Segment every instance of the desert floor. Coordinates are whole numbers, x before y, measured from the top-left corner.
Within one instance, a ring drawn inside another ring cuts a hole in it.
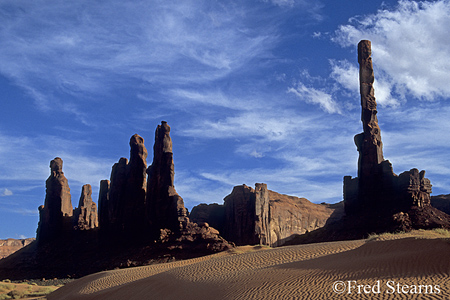
[[[118,299],[122,300],[143,299],[450,299],[450,238],[436,231],[416,231],[408,234],[386,234],[362,240],[323,243],[272,248],[257,246],[246,246],[210,256],[189,260],[142,267],[109,271],[89,275],[66,285],[48,296],[48,300],[78,299],[82,300],[93,299]]]

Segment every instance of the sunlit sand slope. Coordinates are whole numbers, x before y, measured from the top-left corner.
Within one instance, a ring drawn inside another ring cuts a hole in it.
[[[84,277],[56,291],[48,296],[48,300],[59,299],[179,299],[419,299],[450,299],[450,243],[448,239],[430,238],[420,238],[416,236],[406,235],[401,238],[391,237],[369,241],[361,240],[292,246],[272,249],[259,249],[260,247],[241,247],[235,250],[197,259],[143,267],[103,272]]]

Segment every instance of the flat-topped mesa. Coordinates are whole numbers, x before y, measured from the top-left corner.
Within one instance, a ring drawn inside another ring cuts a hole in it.
[[[307,232],[323,227],[328,222],[333,222],[342,217],[343,210],[324,205],[311,203],[308,199],[284,195],[269,190],[265,183],[256,183],[254,188],[244,185],[235,186],[230,194],[224,198],[224,205],[212,204],[201,204],[193,208],[190,215],[190,220],[200,223],[206,222],[219,229],[222,236],[238,245],[251,245],[258,244],[274,246],[280,246]]]
[[[93,229],[98,227],[98,219],[97,206],[92,200],[92,189],[91,185],[87,184],[82,187],[82,190],[79,202],[78,207],[74,209],[73,217],[74,219],[74,230],[86,230]]]
[[[159,230],[164,228],[176,231],[180,230],[181,222],[188,222],[187,211],[184,205],[184,201],[177,193],[174,186],[174,167],[172,147],[172,143],[170,135],[170,127],[164,120],[157,127],[155,133],[154,155],[152,164],[147,170],[148,177],[147,188],[146,206],[148,222],[153,233],[158,234]]]
[[[57,157],[50,162],[51,173],[46,182],[46,195],[44,205],[39,207],[40,219],[37,231],[37,238],[40,242],[48,240],[51,240],[72,229],[72,221],[73,209],[71,199],[70,190],[67,179],[62,171],[63,163],[62,158]]]

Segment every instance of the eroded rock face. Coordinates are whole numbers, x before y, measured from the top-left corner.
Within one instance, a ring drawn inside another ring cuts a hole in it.
[[[223,206],[216,204],[202,204],[193,208],[190,219],[196,222],[218,223],[213,227],[218,228],[224,238],[239,245],[260,244],[275,246],[281,245],[298,235],[323,227],[332,217],[335,222],[343,216],[343,210],[338,210],[327,205],[312,204],[308,199],[284,195],[268,190],[267,185],[262,183],[256,183],[254,189],[245,185],[234,187],[232,193],[225,198]]]
[[[147,157],[147,150],[144,144],[144,139],[136,134],[131,137],[129,145],[130,145],[130,160],[127,166],[127,174],[125,198],[123,204],[124,222],[124,227],[125,231],[135,231],[141,229],[145,226],[145,208],[146,186],[146,173],[147,165],[146,161]]]
[[[98,201],[99,207],[98,217],[99,221],[99,227],[100,227],[106,231],[108,231],[110,221],[109,218],[110,214],[109,209],[110,202],[109,204],[109,199],[110,181],[108,180],[101,180],[100,183],[99,197]]]
[[[376,105],[373,86],[374,78],[371,56],[371,41],[361,41],[358,45],[358,59],[360,66],[360,86],[362,113],[363,132],[355,136],[355,143],[359,152],[358,169],[358,177],[344,176],[344,201],[346,214],[351,218],[365,219],[364,224],[367,230],[377,231],[392,230],[396,229],[401,230],[417,228],[423,228],[423,224],[435,224],[426,227],[440,227],[450,225],[450,219],[434,209],[430,204],[431,182],[425,176],[425,172],[414,169],[395,175],[391,163],[383,158],[382,146],[380,129],[378,125]],[[432,216],[433,215],[440,215],[439,219]],[[428,217],[429,223],[423,219]],[[440,218],[444,220],[436,223]]]
[[[77,230],[88,230],[93,229],[98,227],[98,217],[97,206],[92,200],[92,189],[91,185],[87,184],[82,187],[82,190],[79,202],[78,207],[74,209],[73,218],[74,216],[74,228]]]
[[[172,147],[172,143],[170,135],[170,127],[164,120],[157,128],[155,134],[154,154],[152,164],[147,170],[148,178],[146,202],[146,208],[148,220],[152,232],[156,233],[161,229],[167,228],[173,231],[179,231],[183,222],[188,222],[187,214],[187,210],[184,205],[184,201],[177,193],[174,186],[174,167]]]
[[[109,230],[116,232],[122,232],[123,230],[124,216],[123,212],[124,202],[126,198],[127,169],[128,161],[129,159],[121,157],[118,162],[113,165],[110,178],[110,188],[109,193],[108,208]]]
[[[220,233],[224,233],[225,219],[225,209],[224,205],[220,205],[216,203],[210,204],[206,204],[202,203],[192,208],[192,210],[189,215],[190,220],[197,223],[207,223],[214,228],[216,228]]]
[[[162,244],[166,244],[169,248],[186,251],[188,252],[210,254],[230,249],[234,247],[234,245],[221,237],[219,231],[205,222],[201,222],[197,223],[193,222],[184,222],[179,230],[175,233],[168,229],[160,229],[160,232],[158,242]]]
[[[35,241],[35,238],[19,239],[10,239],[12,238],[4,240],[0,240],[0,259],[2,259],[10,255],[28,245]]]
[[[39,207],[40,219],[37,231],[37,239],[40,241],[50,240],[55,238],[72,229],[72,221],[73,209],[71,199],[70,190],[67,179],[62,171],[63,163],[62,158],[57,157],[50,162],[51,173],[46,182],[46,196],[44,205]]]
[[[256,231],[256,195],[254,189],[246,185],[234,186],[232,193],[224,198],[225,214],[225,226],[223,236],[227,239],[231,240],[238,245],[259,244],[260,240]]]
[[[126,158],[120,158],[118,163],[114,164],[112,168],[109,187],[107,181],[102,181],[100,194],[101,206],[100,213],[101,217],[100,226],[104,230],[117,233],[126,233],[124,234],[136,233],[145,228],[146,223],[145,218],[146,177],[147,163],[146,165],[147,152],[143,138],[136,134],[130,138],[130,161]]]
[[[301,198],[280,194],[269,190],[270,205],[269,232],[270,234],[269,245],[274,246],[280,246],[294,238],[295,236],[304,234],[320,228],[326,225],[331,219],[338,220],[343,216],[343,212],[324,204],[314,204],[305,198]]]
[[[378,123],[377,114],[377,105],[374,93],[373,82],[374,84],[374,75],[371,54],[371,42],[366,40],[360,42],[358,46],[358,61],[360,65],[360,83],[361,105],[362,109],[361,120],[363,124],[363,133],[355,136],[355,142],[360,153],[358,165],[358,177],[363,178],[369,177],[374,173],[372,169],[384,160],[382,148],[381,133]]]

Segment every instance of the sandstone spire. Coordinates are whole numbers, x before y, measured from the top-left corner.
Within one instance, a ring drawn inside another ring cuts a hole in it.
[[[123,202],[125,201],[126,193],[127,168],[128,162],[128,158],[121,157],[118,162],[114,164],[111,171],[110,180],[110,188],[109,193],[108,208],[109,230],[117,232],[123,230]]]
[[[99,209],[98,218],[99,222],[99,226],[101,230],[105,229],[106,231],[108,230],[109,222],[110,222],[109,217],[110,213],[109,212],[109,205],[110,207],[109,198],[110,181],[108,180],[101,180],[100,182],[100,186],[98,202]]]
[[[144,139],[140,136],[136,134],[130,138],[130,161],[126,158],[120,158],[119,162],[112,167],[110,182],[109,192],[106,192],[106,182],[104,182],[104,187],[101,193],[102,200],[101,219],[101,225],[103,229],[111,230],[116,232],[137,233],[142,229],[145,223],[145,206],[146,184],[146,172],[147,166],[146,161],[147,155],[147,151],[144,144]]]
[[[187,211],[184,205],[184,201],[177,193],[174,186],[174,167],[172,147],[172,143],[170,135],[170,127],[164,120],[157,127],[155,134],[154,154],[152,164],[147,170],[148,177],[146,202],[147,208],[147,216],[152,231],[156,232],[160,229],[166,228],[173,230],[180,230],[180,222],[187,220]]]
[[[383,161],[383,155],[380,129],[378,125],[377,112],[377,105],[374,93],[373,82],[374,84],[374,75],[371,56],[371,42],[367,40],[362,40],[358,45],[358,60],[360,67],[359,77],[360,85],[361,103],[362,111],[361,118],[363,125],[363,133],[356,135],[355,140],[359,153],[358,172],[358,177],[363,178],[373,174],[373,167],[375,167]]]
[[[74,224],[75,229],[82,230],[86,230],[93,229],[98,227],[98,219],[97,206],[92,200],[92,189],[91,185],[87,184],[82,187],[82,190],[78,206],[74,211]]]
[[[147,150],[144,144],[144,139],[136,133],[130,139],[129,146],[130,144],[130,160],[127,166],[126,197],[124,203],[123,212],[126,218],[124,226],[126,231],[136,231],[141,230],[145,223],[145,209],[146,187],[146,173],[147,165],[146,161],[147,155]]]
[[[37,237],[40,241],[53,239],[54,238],[66,231],[70,231],[71,227],[73,211],[71,200],[70,190],[67,179],[62,171],[63,163],[62,158],[57,157],[50,162],[51,173],[46,182],[46,195],[44,205],[39,207],[40,217],[39,225],[37,231]]]
[[[377,118],[377,104],[375,99],[373,86],[374,78],[371,56],[371,41],[363,40],[358,45],[358,61],[360,65],[360,85],[363,132],[355,136],[355,143],[359,152],[358,169],[358,177],[344,176],[344,199],[345,211],[350,220],[358,222],[365,221],[356,226],[368,231],[403,230],[414,228],[450,227],[450,217],[430,206],[431,183],[425,176],[425,172],[414,169],[395,175],[391,163],[383,158],[381,136]]]

